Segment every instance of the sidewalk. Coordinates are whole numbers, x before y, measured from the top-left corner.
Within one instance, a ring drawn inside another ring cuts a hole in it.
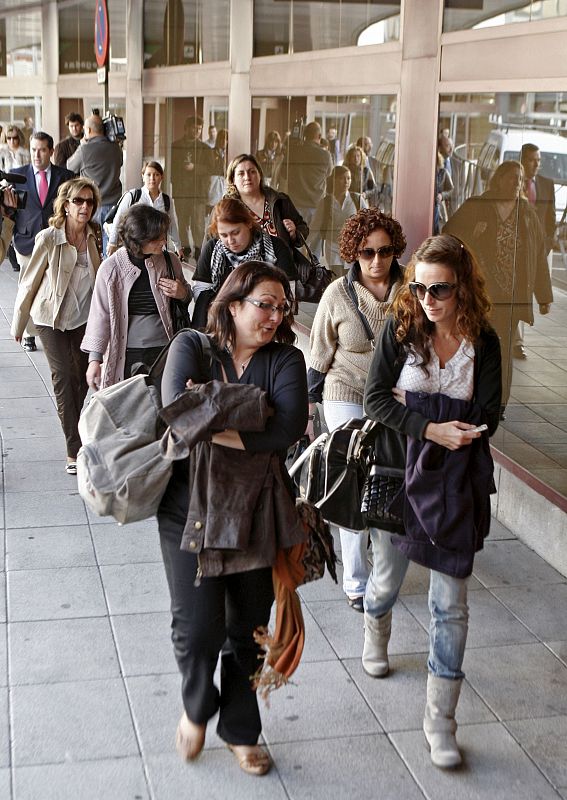
[[[194,765],[181,764],[174,750],[174,733],[181,710],[179,678],[169,638],[168,596],[154,521],[123,527],[89,515],[77,493],[76,480],[64,472],[65,452],[44,353],[26,354],[8,333],[17,278],[6,261],[0,269],[0,416],[3,502],[0,512],[4,540],[0,560],[0,798],[9,800],[177,800],[201,797],[213,800],[333,800],[365,797],[386,800],[502,800],[567,799],[567,581],[496,522],[470,582],[471,621],[465,667],[467,676],[458,711],[460,741],[466,766],[452,775],[432,768],[421,729],[425,693],[428,613],[426,571],[412,567],[394,611],[390,677],[375,681],[362,672],[363,617],[349,609],[340,589],[327,578],[302,589],[306,627],[306,652],[292,684],[274,693],[269,709],[263,709],[264,736],[276,766],[266,778],[246,776],[209,726],[206,750]]]

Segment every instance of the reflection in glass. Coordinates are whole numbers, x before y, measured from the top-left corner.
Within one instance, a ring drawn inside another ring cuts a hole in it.
[[[74,3],[68,4],[58,10],[59,26],[59,70],[61,74],[95,72],[97,68],[94,50],[94,12],[95,6],[91,0],[78,0]],[[121,3],[108,2],[110,41],[109,50],[110,70],[122,72],[126,71],[126,6]]]
[[[229,26],[230,0],[216,0],[212,3],[205,0],[147,0],[144,4],[144,47],[146,67],[153,67],[221,61],[227,60],[229,56]]]
[[[254,0],[254,57],[361,45],[378,44],[399,39],[400,1],[387,3],[380,0],[363,0],[359,2],[346,2],[342,0],[319,2],[295,0]]]
[[[41,45],[41,12],[29,12],[28,13],[12,14],[0,19],[0,76],[14,77],[40,74],[42,68]]]
[[[567,3],[563,0],[532,0],[528,2],[524,0],[517,0],[513,3],[508,0],[492,0],[488,3],[484,0],[445,0],[443,27],[444,32],[475,28],[483,28],[511,24],[521,22],[529,22],[555,18],[567,15]]]

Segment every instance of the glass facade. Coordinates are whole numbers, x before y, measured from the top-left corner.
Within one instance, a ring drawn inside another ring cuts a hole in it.
[[[59,9],[59,70],[61,74],[95,72],[97,68],[94,50],[94,3],[90,0],[80,0]],[[122,72],[126,71],[126,11],[125,4],[108,2],[110,45],[110,71]]]
[[[212,3],[205,0],[164,0],[157,2],[153,1],[144,3],[144,62],[146,67],[156,67],[224,61],[229,59],[229,34],[230,0],[216,0]]]
[[[445,0],[443,27],[444,32],[467,29],[474,29],[491,27],[523,22],[530,22],[567,16],[567,0],[532,0],[528,3],[524,0],[517,0],[513,3],[508,0],[493,0],[489,3],[484,0]]]
[[[41,14],[38,10],[14,14],[0,15],[0,76],[6,76],[11,78],[41,74],[42,67],[41,46]]]
[[[399,39],[400,2],[383,2],[379,0],[367,0],[363,2],[352,2],[348,0],[336,0],[321,2],[301,2],[297,0],[254,0],[254,56],[262,56],[302,52],[359,45],[378,44]]]
[[[492,303],[492,322],[500,337],[503,360],[503,401],[505,417],[492,442],[497,448],[557,490],[567,495],[567,369],[564,298],[567,287],[567,107],[562,93],[480,93],[467,95],[445,95],[440,98],[439,130],[440,134],[436,186],[440,229],[457,235],[471,247],[481,263]]]

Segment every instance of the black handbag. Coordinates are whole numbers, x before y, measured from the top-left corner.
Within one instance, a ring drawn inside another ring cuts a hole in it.
[[[403,503],[398,502],[403,499],[404,481],[404,470],[373,463],[370,467],[364,486],[361,505],[361,512],[365,518],[368,526],[390,531],[400,534],[404,532],[402,515],[403,509]]]
[[[295,291],[296,299],[300,302],[309,302],[314,303],[319,302],[325,290],[332,281],[333,277],[332,272],[324,267],[319,261],[317,257],[311,250],[302,236],[302,244],[308,256],[305,256],[298,247],[293,247],[293,257],[298,277]]]
[[[188,304],[180,300],[174,298],[170,298],[170,309],[172,321],[172,325],[174,334],[183,329],[191,328],[191,318],[188,309]],[[163,252],[166,262],[169,277],[175,280],[176,278],[169,252],[165,249]]]

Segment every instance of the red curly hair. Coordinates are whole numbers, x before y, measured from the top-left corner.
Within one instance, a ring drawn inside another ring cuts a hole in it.
[[[429,321],[418,300],[410,291],[408,284],[415,280],[415,269],[418,262],[441,264],[451,269],[455,274],[457,304],[456,313],[456,329],[459,334],[474,344],[482,331],[489,327],[488,315],[490,311],[491,305],[480,268],[473,254],[463,242],[455,236],[446,233],[426,239],[415,252],[404,273],[404,284],[394,299],[390,310],[396,321],[396,338],[407,350],[412,349],[421,357],[420,366],[426,371],[431,358],[429,343],[435,324]]]

